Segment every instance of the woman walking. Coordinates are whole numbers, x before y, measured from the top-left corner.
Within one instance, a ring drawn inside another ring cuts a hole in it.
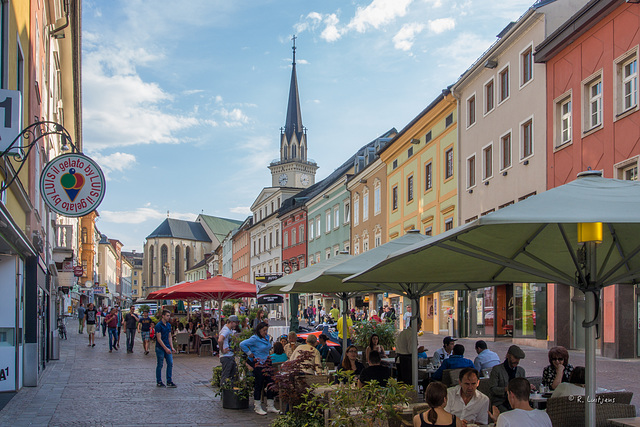
[[[263,371],[270,362],[269,356],[272,346],[270,338],[268,334],[268,324],[265,322],[260,322],[254,329],[255,334],[240,343],[240,348],[248,357],[247,365],[250,371],[252,371],[255,378],[254,389],[254,409],[257,414],[262,415],[268,414],[263,409],[261,405],[261,398],[263,388],[272,382],[272,378]],[[274,392],[267,387],[267,412],[280,413],[274,406]]]

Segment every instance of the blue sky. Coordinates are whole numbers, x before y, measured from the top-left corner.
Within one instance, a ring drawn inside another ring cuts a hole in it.
[[[308,127],[308,156],[319,164],[317,180],[324,178],[363,145],[394,126],[399,131],[484,52],[508,22],[521,16],[534,0],[498,2],[482,0],[376,0],[345,1],[329,0],[253,0],[245,1],[191,0],[178,2],[165,0],[84,0],[83,5],[83,122],[84,152],[98,161],[107,176],[107,194],[99,209],[99,231],[124,243],[124,250],[142,250],[145,238],[168,216],[193,221],[199,213],[243,220],[261,189],[272,182],[267,165],[278,156],[279,130],[284,124],[291,69],[291,35],[297,34],[298,80],[304,126]]]

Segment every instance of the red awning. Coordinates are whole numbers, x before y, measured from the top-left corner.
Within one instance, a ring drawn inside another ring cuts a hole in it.
[[[219,300],[234,299],[248,297],[256,297],[257,293],[255,284],[239,281],[219,275],[214,277],[186,283],[179,288],[171,289],[168,287],[163,299],[188,300]]]

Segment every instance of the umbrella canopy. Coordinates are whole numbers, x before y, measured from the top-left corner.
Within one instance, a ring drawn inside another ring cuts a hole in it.
[[[222,276],[218,275],[208,279],[203,279],[196,281],[187,283],[183,286],[179,288],[166,293],[166,297],[172,299],[197,300],[216,300],[220,301],[228,299],[234,299],[248,297],[256,297],[256,285]]]
[[[166,297],[167,293],[172,291],[174,290],[178,290],[191,282],[181,282],[172,286],[155,291],[148,294],[147,299],[152,300],[160,300],[167,299]]]
[[[423,242],[397,252],[381,263],[363,272],[347,278],[345,282],[396,282],[430,284],[427,288],[433,291],[451,289],[453,282],[459,287],[471,289],[493,284],[520,282],[555,282],[577,287],[585,292],[585,364],[587,369],[586,388],[587,402],[585,406],[587,426],[595,425],[595,327],[598,317],[599,292],[602,287],[614,284],[636,283],[640,278],[640,217],[637,213],[640,208],[640,183],[602,178],[600,172],[588,172],[579,175],[577,180],[545,192],[485,216],[466,225],[442,234],[427,242]],[[578,224],[590,225],[602,223],[602,232],[588,238],[589,228]]]

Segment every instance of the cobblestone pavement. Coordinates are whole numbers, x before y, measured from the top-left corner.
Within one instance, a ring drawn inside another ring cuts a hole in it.
[[[124,332],[119,351],[108,352],[108,337],[97,334],[95,347],[88,347],[87,334],[77,334],[77,321],[69,320],[68,325],[68,340],[61,343],[61,354],[59,360],[48,363],[38,387],[24,387],[0,412],[0,426],[136,426],[158,424],[169,426],[222,426],[229,427],[268,426],[276,415],[259,416],[251,410],[223,410],[219,396],[215,397],[212,388],[208,385],[213,367],[219,365],[218,357],[179,354],[174,356],[173,380],[179,386],[175,389],[157,388],[155,382],[156,357],[153,349],[147,357],[143,354],[141,341],[138,333],[133,354],[127,354]]]
[[[612,390],[619,390],[623,389],[634,392],[632,402],[638,411],[640,407],[640,359],[615,359],[597,356],[596,361],[596,386]],[[544,349],[521,345],[526,357],[519,364],[524,368],[527,376],[542,376],[543,369],[549,364],[548,357],[548,349]],[[427,353],[431,356],[435,350],[442,346],[443,335],[425,334],[419,338],[419,344],[424,346],[428,349]],[[494,342],[486,341],[489,349],[496,352],[501,359],[505,357],[509,346],[513,344],[511,340],[499,339]],[[473,360],[477,355],[474,348],[477,339],[460,339],[456,342],[465,345],[465,357]],[[569,362],[574,366],[584,366],[585,362],[584,351],[569,350]]]

